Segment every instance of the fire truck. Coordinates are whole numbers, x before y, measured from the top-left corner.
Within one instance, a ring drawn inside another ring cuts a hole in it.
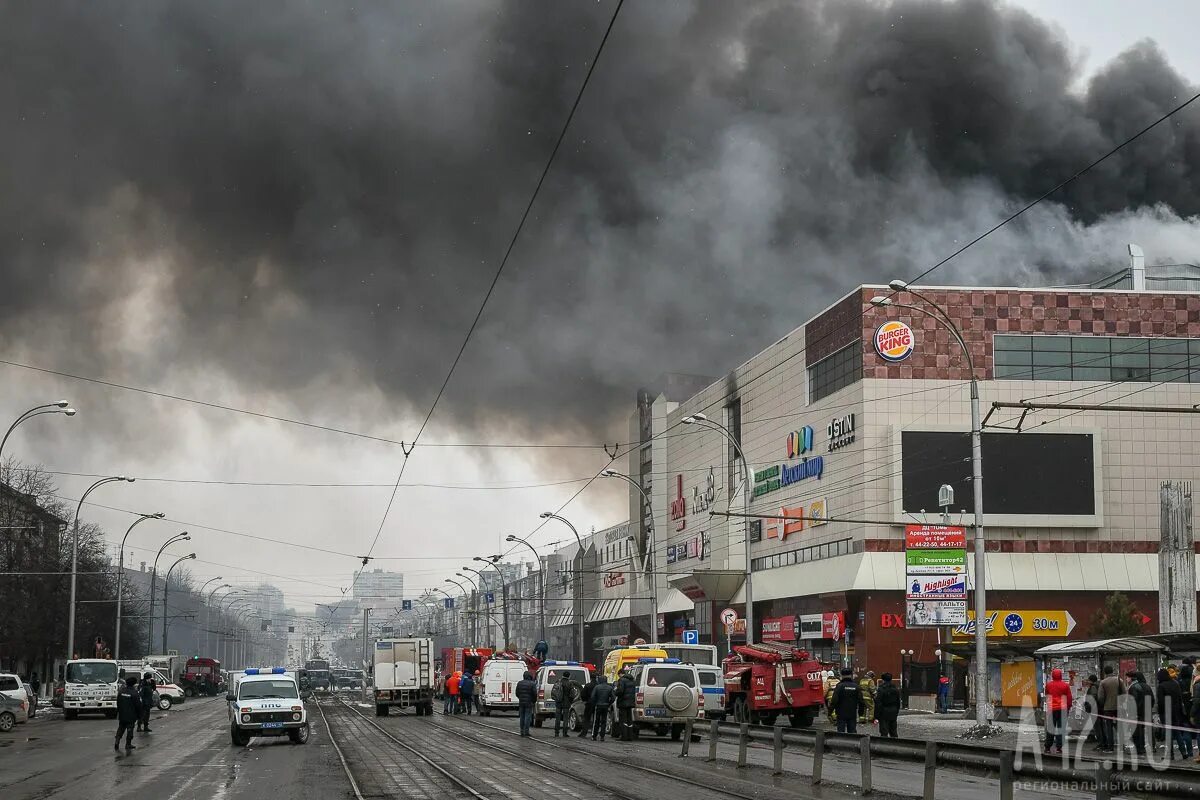
[[[806,727],[812,724],[823,706],[823,670],[820,662],[811,658],[807,651],[772,642],[735,646],[732,653],[723,663],[727,710],[732,721],[773,725],[780,714],[788,714],[792,727]]]

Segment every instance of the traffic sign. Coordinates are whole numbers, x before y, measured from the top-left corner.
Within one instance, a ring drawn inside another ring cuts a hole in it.
[[[495,597],[494,593],[489,591],[485,593],[485,603],[490,605],[495,603]]]
[[[1006,638],[1010,637],[1031,638],[1064,638],[1070,635],[1076,624],[1072,615],[1066,610],[1007,610],[1002,609],[988,611],[986,624],[987,638]],[[954,628],[953,635],[957,637],[974,636],[976,627],[974,612],[969,610],[967,623]]]
[[[726,608],[720,612],[720,620],[728,627],[733,625],[738,618],[737,612],[731,608]]]
[[[402,611],[412,611],[412,600],[406,600],[408,599],[402,601]]]
[[[699,634],[698,630],[692,629],[682,631],[682,643],[685,644],[693,644],[691,645],[699,644]]]

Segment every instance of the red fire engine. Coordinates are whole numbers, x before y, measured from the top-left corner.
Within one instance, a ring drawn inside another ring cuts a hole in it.
[[[824,705],[822,663],[811,658],[807,651],[772,642],[764,642],[751,645],[734,646],[734,651],[723,663],[727,707],[731,719],[738,722],[772,725],[780,714],[788,714],[793,727],[810,726]]]

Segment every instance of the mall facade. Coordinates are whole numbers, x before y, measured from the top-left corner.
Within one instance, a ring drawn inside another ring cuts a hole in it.
[[[983,488],[990,640],[999,658],[1024,658],[1041,644],[1088,637],[1092,616],[1112,591],[1125,592],[1137,605],[1146,632],[1158,630],[1160,483],[1196,477],[1199,421],[1193,415],[1155,411],[993,410],[992,403],[1025,401],[1162,408],[1200,404],[1200,296],[1189,273],[1180,288],[1142,273],[1132,275],[1125,289],[918,288],[922,296],[862,285],[720,379],[667,375],[659,389],[640,392],[630,427],[634,442],[627,469],[649,498],[630,487],[630,529],[638,548],[650,549],[657,587],[659,634],[677,640],[694,629],[702,641],[726,646],[725,608],[745,617],[746,536],[753,575],[755,638],[799,643],[830,662],[899,673],[905,661],[939,665],[961,682],[967,670],[951,653],[968,653],[972,624],[926,626],[931,618],[956,619],[969,608],[974,583],[968,362],[955,338],[938,319],[894,304],[942,309],[969,347],[987,420],[983,440]],[[942,524],[966,526],[965,585],[912,585],[914,565],[904,550],[907,526]],[[697,413],[729,430],[749,461],[749,519],[741,515],[744,466],[738,451],[718,429],[683,421]],[[949,507],[939,506],[945,485],[954,493]],[[890,296],[892,307],[872,305],[876,296]],[[746,635],[734,626],[733,643]]]

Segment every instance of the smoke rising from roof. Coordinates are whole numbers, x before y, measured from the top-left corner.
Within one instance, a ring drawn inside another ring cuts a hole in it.
[[[144,6],[108,2],[8,4],[0,34],[0,99],[9,116],[0,130],[7,188],[0,195],[0,346],[57,367],[177,390],[190,374],[219,374],[274,408],[290,404],[319,419],[333,398],[382,390],[394,414],[417,414],[428,406],[485,290],[611,12],[610,3],[398,3],[362,6],[165,1]],[[666,369],[715,374],[757,351],[858,282],[911,276],[1160,115],[1193,91],[1151,42],[1139,42],[1075,94],[1076,63],[1059,34],[1023,11],[982,2],[627,4],[540,201],[433,427],[509,429],[549,438],[623,432],[635,388]],[[1140,242],[1152,261],[1197,261],[1200,203],[1200,110],[1189,110],[1070,187],[1061,196],[934,275],[937,282],[1015,283],[1073,282],[1119,268],[1125,241]]]

